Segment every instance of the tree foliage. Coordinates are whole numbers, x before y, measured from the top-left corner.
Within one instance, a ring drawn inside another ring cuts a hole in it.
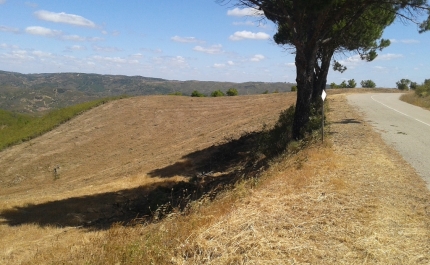
[[[360,83],[363,88],[375,88],[376,86],[375,82],[371,80],[362,80]]]
[[[221,97],[226,95],[220,90],[215,90],[217,91],[213,91],[211,94],[211,97]]]
[[[226,91],[227,96],[237,96],[238,94],[238,93],[237,89],[233,88],[231,88]]]
[[[401,79],[400,81],[396,82],[397,88],[400,90],[409,90],[409,86],[411,82],[409,79]]]
[[[390,41],[384,40],[378,41],[384,29],[393,22],[396,17],[415,22],[418,16],[430,9],[426,0],[358,0],[352,1],[340,0],[236,0],[240,5],[256,9],[263,12],[265,17],[277,25],[278,30],[274,37],[276,44],[287,45],[295,49],[296,79],[298,89],[293,129],[293,138],[298,139],[303,137],[303,129],[309,121],[312,102],[319,98],[321,90],[325,87],[327,80],[327,75],[334,52],[357,51],[364,60],[373,60],[377,55],[377,50],[388,45]],[[430,19],[426,19],[423,23],[418,23],[420,33],[430,29]]]
[[[200,92],[196,90],[195,90],[191,93],[191,97],[205,97],[205,95]]]

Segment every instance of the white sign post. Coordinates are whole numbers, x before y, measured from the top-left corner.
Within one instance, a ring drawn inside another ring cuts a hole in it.
[[[321,97],[323,102],[322,105],[322,142],[324,142],[324,102],[327,95],[324,89],[322,92],[322,93]]]

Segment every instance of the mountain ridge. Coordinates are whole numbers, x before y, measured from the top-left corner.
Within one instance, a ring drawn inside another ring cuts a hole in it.
[[[99,98],[123,95],[133,96],[152,95],[165,95],[179,92],[185,95],[189,95],[196,90],[208,96],[212,91],[219,90],[225,91],[231,88],[238,89],[239,95],[250,94],[256,94],[278,92],[289,92],[294,84],[278,82],[271,83],[265,82],[246,82],[242,83],[192,80],[183,81],[149,77],[137,76],[115,75],[106,75],[90,73],[45,73],[25,74],[0,70],[0,109],[25,113],[37,113],[68,106]]]

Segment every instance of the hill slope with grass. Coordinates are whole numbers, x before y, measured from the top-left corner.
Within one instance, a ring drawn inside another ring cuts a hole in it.
[[[294,93],[215,98],[202,98],[155,96],[128,98],[110,102],[86,112],[40,137],[0,152],[0,263],[9,264],[234,264],[291,264],[298,263],[319,264],[354,263],[407,264],[428,264],[430,260],[430,195],[421,179],[380,137],[347,103],[343,95],[329,95],[328,132],[325,145],[315,142],[305,148],[299,143],[289,146],[290,152],[273,159],[264,167],[249,162],[247,149],[239,148],[252,132],[261,130],[263,124],[274,125],[280,112],[295,102]],[[204,189],[210,183],[213,191],[186,205],[180,211],[166,212],[152,202],[165,198],[180,206],[201,191],[190,188]],[[245,181],[228,182],[233,173],[241,173]],[[228,191],[216,190],[224,184]],[[218,152],[224,149],[236,152]]]
[[[138,76],[108,75],[77,73],[55,73],[33,74],[24,74],[12,72],[0,71],[0,109],[18,112],[34,113],[61,108],[97,99],[108,97],[113,97],[123,95],[133,96],[146,95],[163,95],[179,93],[190,96],[194,90],[208,96],[214,91],[221,90],[225,92],[229,89],[233,88],[237,90],[240,95],[257,94],[290,91],[293,84],[277,82],[278,83],[254,82],[239,83],[227,82],[195,81],[196,80],[184,81],[170,80]]]

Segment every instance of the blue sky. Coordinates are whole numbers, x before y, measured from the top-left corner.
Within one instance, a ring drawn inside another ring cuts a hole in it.
[[[276,45],[272,39],[275,29],[274,25],[255,16],[248,10],[237,8],[231,4],[221,5],[214,0],[129,0],[125,1],[113,0],[76,0],[72,1],[58,0],[37,0],[31,1],[9,0],[0,0],[0,70],[29,73],[76,72],[111,74],[136,75],[180,80],[224,81],[241,82],[252,81],[275,82],[295,82],[295,68],[292,50]],[[415,25],[396,22],[385,30],[384,37],[392,40],[392,45],[381,52],[376,60],[370,63],[362,62],[356,54],[338,54],[335,58],[347,66],[348,70],[342,74],[331,71],[328,77],[328,83],[354,79],[359,84],[361,80],[371,79],[380,87],[395,87],[395,82],[405,77],[419,83],[430,77],[430,33],[419,34]]]

